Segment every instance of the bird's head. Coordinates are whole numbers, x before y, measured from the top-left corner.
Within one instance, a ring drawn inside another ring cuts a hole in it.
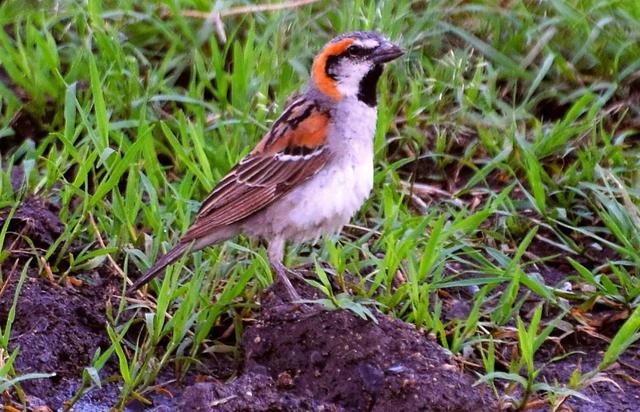
[[[323,94],[336,101],[351,97],[356,97],[370,106],[376,106],[376,87],[377,81],[382,73],[383,64],[399,57],[404,53],[402,49],[374,32],[352,32],[340,35],[329,42],[314,59],[311,75],[313,86]]]

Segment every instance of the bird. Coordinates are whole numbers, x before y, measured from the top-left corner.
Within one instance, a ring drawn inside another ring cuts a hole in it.
[[[377,121],[377,85],[385,64],[403,55],[404,50],[378,33],[361,31],[341,34],[329,41],[313,59],[308,85],[302,94],[288,105],[253,149],[223,177],[204,200],[192,224],[171,250],[161,257],[130,287],[136,290],[164,271],[166,267],[188,252],[193,252],[243,234],[253,239],[261,239],[267,241],[267,255],[271,269],[282,283],[292,301],[299,301],[300,297],[288,278],[288,270],[283,263],[286,241],[299,243],[318,240],[321,236],[339,233],[369,196],[373,188],[374,168],[374,150],[373,143]]]

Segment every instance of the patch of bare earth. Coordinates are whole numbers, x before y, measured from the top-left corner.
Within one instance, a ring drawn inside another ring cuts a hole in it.
[[[475,377],[461,371],[459,367],[437,344],[408,324],[377,313],[377,322],[362,319],[349,311],[329,311],[317,306],[304,306],[284,303],[279,297],[283,291],[276,287],[264,294],[259,319],[245,330],[241,343],[244,357],[242,370],[238,377],[229,383],[200,383],[187,388],[176,402],[178,410],[185,411],[391,411],[395,410],[418,411],[494,411],[492,396],[484,386],[473,386]],[[313,290],[298,283],[298,288],[307,297],[315,296]],[[162,406],[158,411],[172,409]]]
[[[105,312],[106,301],[117,291],[117,280],[107,274],[96,271],[84,273],[78,287],[58,284],[46,276],[46,269],[40,275],[38,257],[62,233],[63,227],[58,217],[56,208],[43,199],[31,197],[24,200],[12,217],[5,241],[5,251],[9,253],[2,267],[3,281],[0,291],[0,325],[5,326],[13,301],[18,280],[25,264],[30,261],[26,277],[19,294],[14,320],[11,328],[10,351],[18,350],[18,355],[13,365],[18,376],[30,373],[50,373],[55,375],[49,378],[28,380],[21,383],[28,405],[34,407],[46,405],[55,410],[62,407],[63,403],[72,397],[81,380],[83,369],[90,364],[91,358],[97,349],[105,350],[111,345],[104,329],[106,323]],[[85,399],[85,410],[98,410],[105,407],[101,399],[112,399],[115,393],[112,387],[109,393],[96,391]],[[9,210],[0,210],[0,228],[9,216]],[[91,409],[93,403],[100,406]]]

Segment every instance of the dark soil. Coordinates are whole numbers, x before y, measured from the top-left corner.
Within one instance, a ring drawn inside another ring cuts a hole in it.
[[[95,351],[108,349],[110,343],[105,331],[106,320],[105,315],[106,302],[118,290],[120,281],[104,271],[95,271],[79,274],[82,280],[81,287],[62,286],[39,274],[39,266],[34,256],[51,245],[64,230],[54,206],[39,198],[33,197],[24,200],[13,216],[5,242],[5,250],[10,253],[2,266],[3,286],[0,292],[0,325],[5,326],[20,274],[28,262],[27,276],[21,289],[11,330],[10,350],[20,349],[14,365],[17,374],[38,373],[56,373],[53,377],[47,379],[27,380],[21,384],[30,406],[47,405],[55,409],[60,408],[65,400],[70,399],[81,380],[83,369],[88,366]],[[9,213],[7,209],[0,211],[0,228],[4,223]],[[92,396],[87,396],[83,410],[91,410]],[[103,404],[93,410],[104,410]]]
[[[631,412],[640,411],[640,343],[632,346],[619,358],[619,361],[604,371],[585,388],[581,392],[589,398],[592,402],[573,397],[568,399],[564,405],[576,411],[585,412],[618,411]],[[544,379],[548,382],[566,382],[568,377],[577,370],[585,373],[597,367],[607,347],[607,342],[582,334],[563,341],[562,352],[571,354],[559,362],[553,362],[545,366],[540,379]],[[552,358],[560,355],[557,346],[552,348],[546,345],[536,354],[539,361],[538,367],[542,366]]]
[[[37,248],[43,249],[48,248],[63,231],[63,226],[58,217],[58,211],[55,206],[38,197],[27,197],[18,208],[15,212],[9,224],[8,233],[4,241],[5,248],[11,251],[13,255],[23,256],[27,251],[22,249],[27,248],[32,245]],[[0,211],[0,226],[4,224],[9,214],[10,209],[4,209]],[[11,183],[19,186],[22,177],[20,173],[20,169],[14,169],[14,174],[16,182]],[[30,239],[30,243],[25,240]]]
[[[22,388],[29,397],[31,406],[47,405],[55,409],[60,408],[64,401],[71,398],[80,381],[84,367],[89,366],[91,358],[98,347],[103,351],[109,347],[110,343],[105,331],[105,301],[115,291],[101,275],[96,272],[92,278],[95,283],[78,288],[64,287],[50,283],[45,279],[28,276],[22,286],[12,329],[10,349],[19,348],[19,354],[14,365],[18,375],[36,372],[55,373],[54,377],[47,379],[29,380],[22,383]],[[10,284],[0,296],[0,324],[4,325],[13,299],[18,273],[13,273]],[[35,275],[34,269],[30,274]]]
[[[495,411],[491,393],[483,386],[473,387],[474,378],[465,372],[435,343],[406,323],[378,314],[377,321],[365,320],[348,311],[328,311],[319,306],[301,306],[284,303],[278,296],[283,296],[283,290],[274,287],[263,296],[261,315],[257,322],[246,329],[241,344],[244,355],[244,364],[241,375],[229,384],[217,383],[201,383],[187,388],[177,402],[178,410],[185,411],[389,411],[395,410],[418,411]],[[312,289],[298,283],[297,288],[306,297],[316,297]]]

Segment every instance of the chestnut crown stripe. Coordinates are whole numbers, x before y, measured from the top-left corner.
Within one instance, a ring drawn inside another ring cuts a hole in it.
[[[314,60],[312,68],[312,76],[316,84],[316,87],[323,93],[336,101],[341,99],[341,96],[336,86],[335,82],[326,72],[326,68],[327,62],[330,57],[339,55],[345,51],[355,40],[351,38],[346,38],[327,45]]]

